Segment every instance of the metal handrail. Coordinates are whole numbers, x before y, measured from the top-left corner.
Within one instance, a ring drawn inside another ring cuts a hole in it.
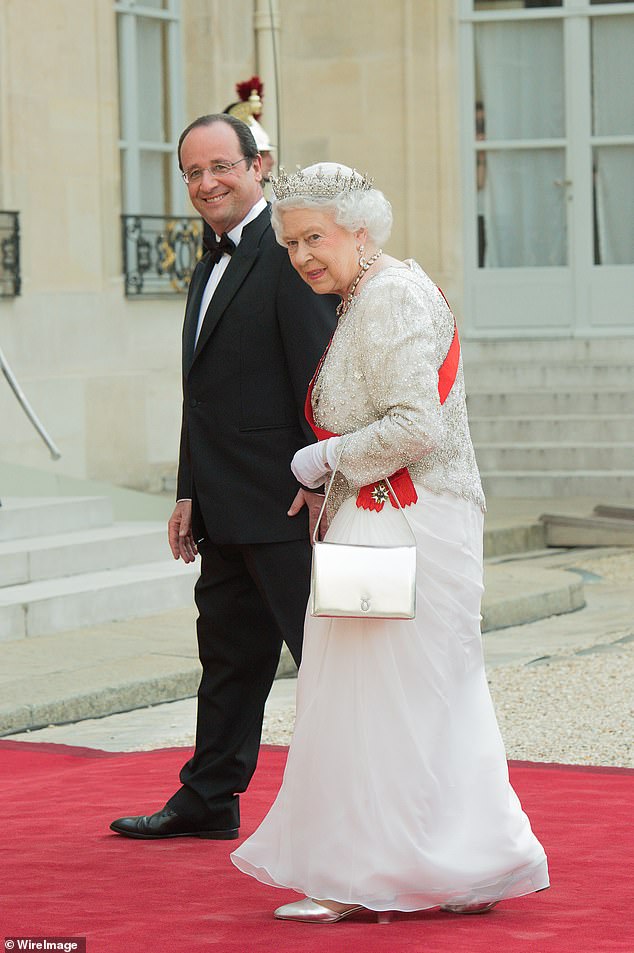
[[[61,457],[61,453],[36,414],[19,384],[4,355],[0,347],[0,369],[7,380],[20,405],[29,419],[48,448],[53,459],[56,460]]]

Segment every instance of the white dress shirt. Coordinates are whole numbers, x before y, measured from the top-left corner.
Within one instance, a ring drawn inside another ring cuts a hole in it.
[[[231,256],[225,252],[217,263],[213,267],[202,297],[195,340],[197,344],[205,315],[217,287],[229,263]],[[267,203],[263,196],[251,209],[240,223],[228,232],[227,234],[237,247],[241,239],[243,229],[249,223],[259,216],[266,207]]]
[[[224,252],[221,258],[213,267],[202,297],[198,320],[195,342],[197,343],[206,312],[212,299],[214,293],[228,265],[231,256]],[[266,199],[262,196],[250,210],[242,221],[227,233],[237,247],[240,241],[244,227],[260,215],[267,205]],[[183,498],[176,501],[181,502],[189,498]]]

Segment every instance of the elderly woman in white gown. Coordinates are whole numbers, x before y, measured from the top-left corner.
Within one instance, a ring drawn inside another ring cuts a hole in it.
[[[328,540],[347,542],[393,542],[403,517],[381,483],[387,476],[405,511],[417,543],[417,613],[414,621],[307,617],[303,659],[298,677],[296,725],[281,789],[269,813],[255,833],[231,855],[236,867],[266,884],[297,890],[306,897],[275,910],[277,918],[332,923],[361,910],[376,911],[383,922],[394,912],[440,907],[454,913],[486,912],[499,901],[544,889],[549,883],[546,857],[509,782],[506,759],[486,680],[479,627],[482,583],[483,494],[468,427],[462,367],[454,318],[441,292],[415,261],[390,258],[380,250],[391,230],[391,206],[371,182],[347,167],[325,163],[274,179],[273,228],[299,274],[317,293],[341,296],[337,329],[312,385],[306,412],[319,441],[297,453],[291,466],[300,483],[311,488],[322,485],[336,468],[329,506]]]

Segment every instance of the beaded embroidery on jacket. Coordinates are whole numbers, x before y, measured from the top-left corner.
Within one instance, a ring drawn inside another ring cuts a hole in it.
[[[373,483],[407,465],[413,481],[436,493],[449,492],[485,508],[485,502],[468,426],[462,360],[450,394],[441,406],[438,395],[438,370],[448,352],[454,333],[454,318],[441,293],[416,262],[408,261],[405,268],[389,267],[368,278],[337,327],[313,390],[312,401],[316,424],[337,434],[349,434],[329,502],[329,519],[346,498],[356,494],[361,486]]]

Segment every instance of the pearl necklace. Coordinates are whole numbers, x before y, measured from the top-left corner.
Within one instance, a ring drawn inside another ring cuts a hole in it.
[[[346,298],[341,301],[336,310],[337,316],[340,318],[346,314],[352,303],[355,291],[361,279],[369,269],[383,254],[382,249],[379,249],[371,258],[367,260],[361,256],[359,260],[360,270],[350,287]]]

